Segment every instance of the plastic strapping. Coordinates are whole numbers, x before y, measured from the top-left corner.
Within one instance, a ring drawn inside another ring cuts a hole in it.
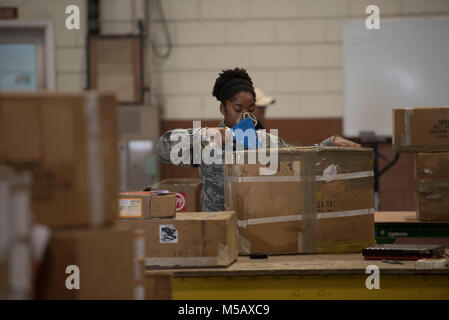
[[[257,218],[245,220],[239,220],[238,222],[239,226],[244,228],[250,225],[285,222],[298,221],[304,220],[305,216],[310,216],[308,215],[303,216],[301,213],[296,215],[291,215],[271,217],[261,218]],[[371,214],[374,214],[374,208],[368,208],[366,209],[362,209],[332,212],[316,213],[316,219],[324,219],[341,217],[356,216]]]
[[[302,225],[303,239],[302,251],[306,253],[312,253],[316,251],[316,200],[315,183],[314,179],[300,181],[301,192],[302,194],[301,211],[303,215],[303,221]],[[316,153],[304,153],[304,160],[300,168],[300,172],[301,176],[306,176],[314,172],[317,155]]]
[[[405,108],[404,117],[405,131],[405,135],[403,143],[404,146],[410,145],[411,143],[411,135],[410,120],[411,114],[412,116],[414,112],[412,108]]]
[[[315,179],[315,181],[326,181],[339,180],[354,179],[373,176],[374,175],[373,171],[361,171],[357,172],[338,174],[332,177],[332,179],[324,175],[310,176],[303,176],[305,175],[297,176],[246,176],[248,177],[231,176],[225,177],[225,180],[229,182],[240,182],[238,183],[247,182],[294,182],[309,181]]]
[[[90,223],[93,226],[101,225],[104,221],[103,198],[102,180],[103,181],[102,173],[103,173],[100,161],[101,152],[99,140],[100,138],[98,97],[96,93],[90,92],[86,95],[85,109],[86,131],[86,137],[89,179],[90,189],[89,195]]]

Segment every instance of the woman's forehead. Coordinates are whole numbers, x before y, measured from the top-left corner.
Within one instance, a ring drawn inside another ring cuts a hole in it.
[[[250,104],[255,102],[255,100],[252,94],[251,93],[242,91],[233,96],[233,97],[231,100],[231,102],[236,103],[248,103]]]

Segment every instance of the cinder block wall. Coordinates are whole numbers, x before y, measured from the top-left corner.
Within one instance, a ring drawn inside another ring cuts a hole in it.
[[[84,90],[86,86],[86,53],[87,17],[87,4],[86,0],[1,0],[1,6],[10,6],[18,8],[18,19],[28,21],[49,20],[53,22],[55,50],[56,90],[68,92],[78,92]],[[68,16],[65,12],[67,5],[77,5],[80,10],[80,30],[67,30],[65,26],[65,21]]]
[[[437,15],[449,14],[449,1],[444,0],[238,0],[163,0],[162,4],[174,45],[171,56],[165,61],[153,58],[152,86],[156,103],[163,108],[163,120],[220,119],[217,101],[210,95],[217,72],[224,68],[239,66],[247,68],[256,85],[277,98],[277,104],[267,110],[267,118],[341,118],[342,111],[342,20],[349,19],[366,19],[365,8],[370,4],[379,5],[381,18],[391,17]],[[166,48],[159,14],[152,0],[151,15],[151,34],[162,52]]]

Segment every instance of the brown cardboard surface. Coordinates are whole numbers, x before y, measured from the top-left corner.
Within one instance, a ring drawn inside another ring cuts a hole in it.
[[[202,181],[199,179],[195,179],[186,178],[182,179],[166,179],[161,181],[157,184],[157,188],[163,190],[168,190],[177,193],[177,212],[196,212],[201,211],[200,199],[202,188]]]
[[[237,255],[237,236],[236,217],[234,212],[187,212],[183,213],[177,213],[175,219],[128,220],[122,220],[118,222],[119,226],[126,228],[141,229],[145,231],[146,239],[146,256],[145,263],[147,267],[204,266],[226,266],[232,263],[235,259]],[[175,229],[172,238],[167,237],[168,233],[164,231],[164,228]]]
[[[445,181],[429,182],[417,182],[417,205],[418,219],[424,221],[429,221],[444,222],[449,221],[449,180]]]
[[[8,298],[9,287],[8,270],[8,265],[6,261],[1,261],[0,259],[0,300],[4,300]]]
[[[119,217],[122,219],[140,219],[163,218],[173,218],[176,213],[176,197],[174,193],[162,194],[157,194],[149,192],[127,192],[119,194]]]
[[[171,300],[173,297],[172,280],[173,278],[172,273],[166,272],[165,273],[158,271],[160,272],[154,272],[146,273],[143,280],[144,290],[144,300]]]
[[[134,252],[133,248],[134,240],[132,231],[114,227],[62,230],[53,230],[46,254],[38,272],[36,284],[36,299],[134,299],[134,270],[133,266]],[[80,273],[80,290],[68,290],[65,285],[68,276],[65,272],[68,265],[75,265],[79,267]]]
[[[235,210],[239,221],[239,254],[249,254],[259,252],[271,254],[289,254],[323,252],[359,252],[363,248],[375,242],[374,233],[372,158],[372,150],[359,148],[317,147],[297,147],[293,148],[279,149],[278,158],[280,164],[276,173],[268,176],[260,175],[259,168],[264,167],[259,164],[225,165],[225,197],[227,210]]]
[[[419,220],[424,221],[431,221],[438,222],[449,221],[449,153],[444,152],[440,153],[420,153],[416,154],[416,167],[417,191],[417,210]]]
[[[8,164],[17,169],[29,170],[33,173],[32,206],[36,222],[54,227],[65,226],[86,226],[90,224],[93,212],[98,212],[105,224],[113,222],[117,216],[118,168],[117,143],[117,119],[116,102],[113,94],[99,94],[90,101],[97,104],[98,123],[91,116],[88,125],[86,114],[87,94],[27,93],[0,93],[0,164]],[[98,141],[98,145],[94,149],[97,154],[98,165],[94,172],[99,174],[99,181],[91,183],[89,148],[93,141]],[[91,210],[91,205],[99,202],[95,195],[102,192],[101,208]]]
[[[449,180],[449,152],[443,152],[439,153],[416,153],[416,178],[421,182],[429,182],[443,180]]]
[[[449,151],[449,107],[417,107],[415,108],[409,108],[393,109],[393,147],[396,151],[405,152],[426,152]]]

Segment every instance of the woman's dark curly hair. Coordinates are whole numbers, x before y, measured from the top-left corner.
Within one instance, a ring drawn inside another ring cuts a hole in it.
[[[225,101],[230,99],[236,94],[243,91],[251,93],[255,99],[255,93],[252,80],[245,69],[241,68],[236,68],[232,69],[226,69],[221,72],[216,80],[213,88],[212,95],[225,105]]]

